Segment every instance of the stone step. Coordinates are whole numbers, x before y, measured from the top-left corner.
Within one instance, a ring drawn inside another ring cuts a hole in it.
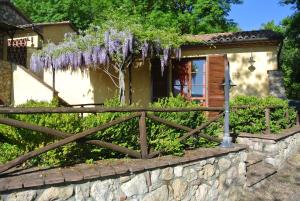
[[[260,183],[264,180],[273,175],[277,172],[271,165],[261,162],[259,163],[254,164],[247,168],[247,185],[248,187],[252,187]]]
[[[246,166],[249,167],[255,164],[262,162],[264,160],[264,156],[263,155],[259,153],[255,153],[251,152],[252,153],[248,153],[246,162]]]

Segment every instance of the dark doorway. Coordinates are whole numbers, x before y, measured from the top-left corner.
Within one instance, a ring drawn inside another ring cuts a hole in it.
[[[161,66],[160,59],[156,58],[158,59],[152,59],[151,63],[152,65],[151,71],[152,77],[152,101],[156,101],[160,98],[168,97],[169,95],[169,81],[168,77],[169,71],[168,67],[165,67],[163,74],[162,74],[161,70]]]

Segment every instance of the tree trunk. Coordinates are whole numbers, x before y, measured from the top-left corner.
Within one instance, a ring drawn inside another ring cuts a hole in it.
[[[122,67],[119,71],[119,99],[121,103],[121,105],[125,105],[125,71]]]

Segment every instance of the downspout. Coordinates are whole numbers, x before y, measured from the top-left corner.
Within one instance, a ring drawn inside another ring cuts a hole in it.
[[[281,69],[281,67],[280,56],[282,51],[284,40],[284,39],[280,42],[277,54],[277,70],[280,69]]]

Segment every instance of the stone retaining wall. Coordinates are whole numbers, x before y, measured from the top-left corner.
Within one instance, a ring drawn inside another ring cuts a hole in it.
[[[280,168],[286,160],[288,158],[295,154],[300,147],[300,127],[298,126],[291,129],[288,129],[279,134],[267,135],[262,134],[260,135],[246,134],[242,134],[236,139],[237,143],[247,145],[249,146],[249,151],[256,152],[263,155],[265,162],[272,165],[277,168]]]
[[[228,149],[217,148],[213,149],[202,149],[195,151],[191,151],[183,157],[163,157],[155,159],[143,160],[137,160],[137,165],[144,161],[148,164],[158,164],[151,166],[147,165],[141,170],[135,167],[133,163],[128,163],[131,167],[129,172],[124,173],[124,171],[118,173],[118,168],[114,168],[114,174],[104,177],[100,177],[96,179],[73,182],[62,183],[58,185],[43,185],[39,187],[6,191],[1,193],[3,201],[31,201],[35,200],[40,201],[60,200],[77,201],[111,201],[115,200],[126,201],[195,201],[200,201],[204,200],[213,201],[230,201],[239,200],[238,196],[245,186],[246,180],[246,172],[245,161],[247,156],[245,146],[241,146],[237,145],[237,147]],[[90,168],[84,168],[80,171],[88,170]],[[41,177],[45,173],[40,173]]]

